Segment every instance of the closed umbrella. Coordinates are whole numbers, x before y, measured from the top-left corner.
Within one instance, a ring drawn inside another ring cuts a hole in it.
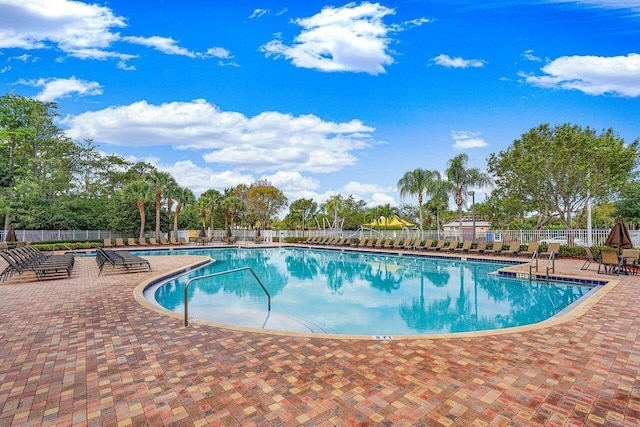
[[[605,242],[605,246],[622,249],[627,249],[633,247],[628,229],[625,224],[621,216],[618,217]]]

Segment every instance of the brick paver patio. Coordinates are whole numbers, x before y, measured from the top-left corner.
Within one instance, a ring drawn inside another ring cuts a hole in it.
[[[579,425],[640,426],[640,276],[598,276],[593,265],[587,276],[620,280],[585,312],[568,321],[526,331],[490,335],[388,340],[341,339],[261,333],[197,324],[185,329],[179,319],[159,313],[135,301],[132,292],[141,282],[198,261],[199,257],[149,257],[154,271],[131,274],[99,274],[93,258],[78,258],[71,279],[36,282],[28,273],[0,284],[0,426],[94,426],[311,425],[435,425],[476,426]],[[580,260],[562,260],[557,263],[557,272],[579,275]]]

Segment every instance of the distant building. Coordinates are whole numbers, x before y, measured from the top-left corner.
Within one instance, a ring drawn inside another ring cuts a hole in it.
[[[459,232],[459,221],[457,220],[452,221],[443,225],[444,237],[450,240],[456,239],[459,240],[473,240],[473,219],[470,217],[463,217],[462,224],[462,231],[463,235],[460,239]],[[476,240],[487,240],[487,232],[489,231],[491,224],[489,221],[476,219],[475,224],[476,235]],[[491,242],[494,239],[488,238]]]

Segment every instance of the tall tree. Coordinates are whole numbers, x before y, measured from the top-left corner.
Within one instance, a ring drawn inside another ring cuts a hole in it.
[[[638,147],[638,139],[628,145],[611,128],[599,134],[589,127],[584,129],[577,125],[565,124],[554,127],[544,124],[530,130],[512,143],[506,150],[491,155],[488,161],[489,170],[496,178],[496,187],[503,196],[519,202],[526,207],[528,211],[538,213],[540,218],[539,223],[543,223],[551,217],[558,218],[567,229],[572,229],[572,213],[584,209],[589,199],[598,198],[604,200],[611,199],[630,178],[637,161]]]
[[[170,187],[175,181],[169,173],[157,171],[153,171],[150,175],[150,181],[155,193],[156,213],[155,235],[156,239],[160,239],[160,225],[161,227],[160,219],[162,200],[163,193],[165,193],[168,187]]]
[[[174,196],[177,202],[176,208],[174,216],[174,236],[177,241],[178,238],[178,217],[183,207],[195,203],[196,199],[193,193],[190,189],[186,188],[180,188],[179,191],[174,192]]]
[[[27,213],[35,204],[50,205],[56,195],[69,192],[72,187],[73,175],[77,169],[77,147],[64,136],[61,129],[54,124],[56,104],[45,103],[15,95],[8,94],[0,97],[0,212],[4,217],[5,229],[7,229],[15,210],[22,209]]]
[[[434,172],[424,169],[418,168],[413,171],[406,172],[402,178],[398,181],[397,186],[401,199],[408,195],[416,195],[417,197],[419,210],[419,219],[421,234],[421,240],[423,237],[424,224],[423,217],[423,198],[429,187],[433,186]]]
[[[447,180],[452,186],[451,192],[454,197],[458,209],[459,231],[459,236],[462,237],[462,207],[466,200],[467,193],[470,187],[475,187],[484,188],[490,185],[492,181],[489,175],[477,168],[467,168],[468,159],[468,155],[464,153],[449,160],[446,172]]]
[[[257,236],[261,235],[260,231],[268,225],[270,219],[276,215],[281,209],[287,205],[287,199],[284,195],[281,190],[272,185],[267,180],[259,180],[249,186],[246,195],[245,206],[248,216],[256,220],[257,228]]]
[[[122,197],[126,199],[135,201],[135,203],[140,215],[140,224],[139,239],[142,240],[144,236],[145,225],[146,221],[144,204],[151,196],[153,189],[147,181],[140,179],[127,184],[122,191]]]
[[[235,217],[238,211],[244,209],[244,202],[238,197],[234,195],[229,195],[220,200],[220,208],[223,210],[225,218],[225,225],[227,239],[232,237],[232,229],[235,221]]]
[[[198,205],[200,209],[202,221],[202,229],[206,228],[206,220],[208,214],[210,223],[210,229],[215,230],[214,217],[215,210],[222,197],[221,193],[217,190],[213,189],[209,189],[201,194],[198,200]]]

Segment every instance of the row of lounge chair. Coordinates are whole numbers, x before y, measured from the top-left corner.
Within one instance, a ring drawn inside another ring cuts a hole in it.
[[[315,238],[309,238],[301,243],[305,244],[331,246],[348,246],[362,248],[402,250],[429,251],[445,253],[446,252],[451,252],[475,254],[523,256],[531,257],[535,254],[540,257],[547,257],[553,254],[555,258],[558,254],[560,246],[558,243],[550,243],[546,251],[540,252],[539,242],[533,242],[528,244],[526,250],[521,250],[521,246],[519,242],[511,242],[506,249],[501,243],[493,243],[492,247],[488,247],[487,241],[479,241],[474,248],[473,243],[471,240],[464,241],[460,246],[458,241],[436,240],[432,239],[422,240],[403,239],[363,238],[356,242],[346,238],[327,238],[317,237]]]
[[[161,238],[158,240],[155,238],[148,238],[148,242],[146,238],[141,239],[127,238],[125,245],[125,240],[122,238],[116,238],[113,240],[110,238],[105,238],[103,241],[103,247],[108,248],[112,247],[135,246],[143,246],[172,245],[183,245],[187,244],[186,238],[181,238],[177,241],[173,236],[168,240],[165,238]]]
[[[125,269],[127,273],[135,271],[147,270],[151,271],[151,266],[148,260],[126,251],[118,251],[108,250],[98,247],[96,249],[96,260],[99,270],[99,276],[102,272],[104,266],[109,265],[116,269]]]
[[[0,275],[0,282],[8,279],[15,274],[21,275],[26,272],[34,272],[38,280],[52,278],[56,278],[64,274],[70,277],[75,261],[73,254],[55,255],[49,255],[42,252],[30,245],[24,246],[6,250],[0,250],[0,256],[6,261],[8,265]]]

